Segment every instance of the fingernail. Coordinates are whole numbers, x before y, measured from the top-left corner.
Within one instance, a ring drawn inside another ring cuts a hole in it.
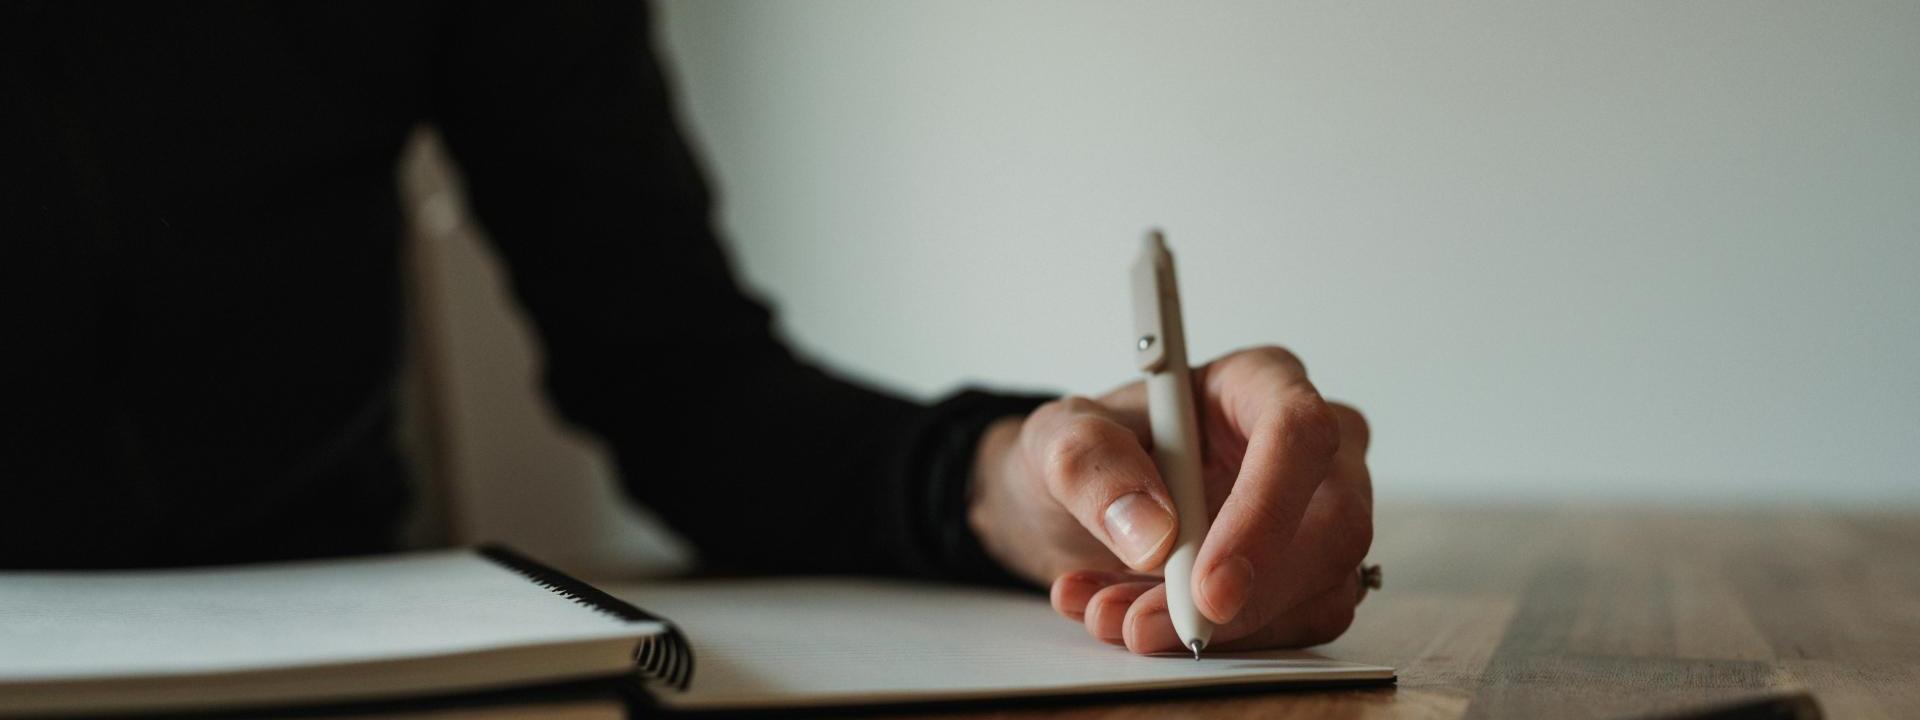
[[[1253,579],[1253,570],[1249,560],[1240,556],[1234,556],[1217,564],[1204,578],[1201,589],[1204,597],[1217,616],[1213,619],[1221,623],[1230,622],[1244,607]]]
[[[1124,641],[1129,649],[1137,653],[1147,653],[1166,652],[1182,646],[1177,633],[1172,625],[1169,614],[1165,611],[1156,611],[1142,616],[1129,626],[1127,636]]]
[[[1088,610],[1088,618],[1084,621],[1089,631],[1097,639],[1105,642],[1124,643],[1124,621],[1130,602],[1122,600],[1108,600],[1095,604],[1090,604]]]
[[[1171,536],[1174,528],[1174,519],[1162,506],[1143,492],[1134,492],[1121,497],[1110,504],[1104,512],[1105,525],[1117,554],[1130,565],[1136,567],[1153,556]]]

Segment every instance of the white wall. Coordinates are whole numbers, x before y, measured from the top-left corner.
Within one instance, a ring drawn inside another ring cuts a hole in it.
[[[1192,345],[1203,355],[1258,342],[1283,342],[1303,354],[1324,392],[1362,405],[1376,424],[1374,462],[1381,494],[1398,497],[1586,497],[1662,501],[1920,502],[1920,2],[1472,3],[760,2],[673,0],[661,12],[687,115],[723,194],[723,222],[751,283],[778,303],[790,334],[814,356],[927,397],[965,380],[1096,393],[1130,377],[1124,269],[1143,229],[1164,226],[1180,259]]]

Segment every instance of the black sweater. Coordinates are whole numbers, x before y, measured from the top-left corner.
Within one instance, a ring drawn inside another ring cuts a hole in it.
[[[394,164],[407,136],[421,122],[438,126],[464,173],[470,197],[544,343],[546,387],[562,414],[610,443],[631,493],[691,540],[708,563],[739,571],[905,572],[960,578],[996,576],[962,521],[972,447],[986,422],[1030,408],[1039,399],[967,392],[928,408],[840,380],[795,359],[771,333],[767,309],[740,293],[710,225],[710,197],[672,112],[644,8],[630,3],[325,2],[139,3],[8,2],[0,8],[0,352],[0,567],[101,567],[212,563],[378,551],[391,547],[408,485],[392,439],[400,335],[402,230]]]

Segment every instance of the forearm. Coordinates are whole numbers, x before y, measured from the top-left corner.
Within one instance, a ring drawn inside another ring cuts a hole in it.
[[[961,393],[932,406],[922,406],[837,378],[780,354],[743,374],[679,384],[690,392],[670,392],[653,410],[677,420],[651,432],[622,421],[603,433],[614,445],[628,490],[693,543],[707,569],[736,572],[900,574],[984,582],[1010,582],[1009,576],[982,551],[966,519],[975,453],[982,432],[994,419],[1025,412],[1042,399],[975,392]]]
[[[743,363],[737,358],[666,373],[672,384],[644,406],[609,413],[596,428],[615,450],[623,483],[632,496],[652,510],[695,546],[705,569],[724,572],[780,572],[897,573],[899,540],[906,532],[893,466],[907,429],[925,410],[914,404],[837,379],[798,363],[770,357]]]

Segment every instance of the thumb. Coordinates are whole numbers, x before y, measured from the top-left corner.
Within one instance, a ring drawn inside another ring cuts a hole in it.
[[[1171,498],[1140,438],[1110,409],[1085,398],[1068,397],[1040,407],[1023,426],[1021,446],[1029,467],[1035,470],[1050,496],[1120,560],[1135,571],[1158,569],[1174,543],[1177,525]]]

